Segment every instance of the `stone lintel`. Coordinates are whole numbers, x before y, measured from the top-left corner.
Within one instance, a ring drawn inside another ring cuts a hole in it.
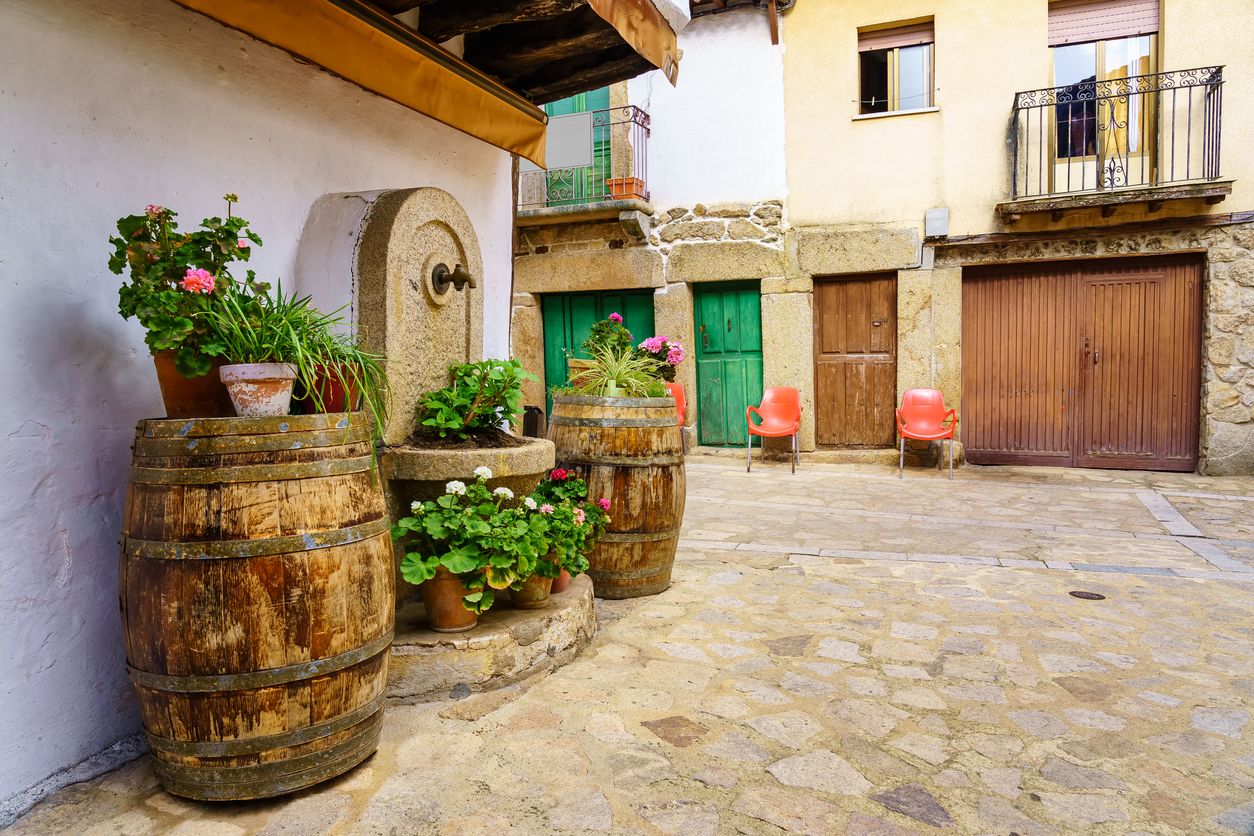
[[[641,247],[576,251],[521,256],[515,259],[514,288],[516,292],[539,293],[661,287],[664,283],[661,255],[657,251]]]
[[[718,241],[714,242],[688,242],[676,244],[671,251],[667,265],[667,279],[672,282],[702,282],[752,280],[784,276],[785,258],[782,250],[749,241]]]
[[[797,272],[811,276],[836,275],[900,270],[919,266],[921,255],[920,231],[914,226],[872,225],[825,226],[795,227],[789,235],[795,249]]]

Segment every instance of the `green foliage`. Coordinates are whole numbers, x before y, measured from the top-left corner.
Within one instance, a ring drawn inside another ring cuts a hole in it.
[[[529,380],[537,380],[536,376],[526,371],[517,359],[502,360],[490,359],[479,362],[450,366],[451,386],[424,394],[420,399],[416,419],[416,429],[420,434],[465,439],[498,427],[504,422],[517,423],[520,419],[523,403],[522,384]]]
[[[533,575],[549,548],[549,520],[526,505],[512,505],[513,494],[505,487],[489,492],[486,482],[492,475],[485,467],[478,480],[468,485],[456,481],[448,483],[445,494],[436,500],[411,505],[412,515],[399,520],[393,529],[393,536],[403,543],[405,555],[401,563],[401,573],[407,582],[419,584],[433,578],[441,566],[459,578],[467,592],[463,599],[463,607],[480,614],[493,606],[496,591],[510,587]]]
[[[655,360],[648,355],[640,353],[629,345],[624,351],[606,347],[599,347],[594,351],[590,368],[581,370],[568,387],[568,391],[582,395],[636,397],[664,397],[667,393]]]
[[[261,245],[261,238],[248,229],[248,221],[230,215],[231,204],[239,199],[227,194],[228,218],[209,217],[201,222],[200,229],[186,234],[178,231],[175,212],[159,206],[148,206],[144,214],[126,216],[117,221],[118,235],[108,239],[114,250],[108,261],[109,270],[118,275],[128,270],[130,279],[119,288],[119,311],[124,318],[136,317],[147,331],[145,339],[152,351],[174,350],[176,368],[186,377],[197,377],[210,371],[213,345],[203,313],[212,306],[215,294],[229,290],[235,282],[227,266],[237,261],[248,261],[251,243]],[[189,270],[205,270],[215,279],[215,289],[208,293],[192,292],[179,286]]]
[[[609,500],[588,501],[588,484],[572,472],[555,468],[533,493],[531,499],[543,513],[547,508],[549,552],[556,557],[556,561],[541,561],[536,573],[548,577],[554,577],[564,568],[573,576],[586,572],[589,566],[587,557],[611,520],[607,511]]]
[[[600,350],[608,350],[616,354],[622,353],[632,348],[633,337],[630,331],[623,326],[621,316],[617,313],[611,314],[610,318],[596,322],[592,327],[589,335],[582,345],[583,350],[590,356],[595,356]]]

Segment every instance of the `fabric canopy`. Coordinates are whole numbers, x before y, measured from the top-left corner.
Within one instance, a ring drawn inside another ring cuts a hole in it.
[[[498,147],[545,166],[546,117],[543,111],[512,91],[379,10],[355,0],[176,0],[179,4],[317,64],[362,87]],[[651,51],[658,48],[654,38],[641,36]],[[670,32],[670,45],[674,49],[674,33]]]
[[[662,71],[673,86],[678,82],[679,57],[676,34],[669,23],[651,0],[588,0],[589,5],[601,18],[610,23],[625,41],[634,48],[636,52]]]

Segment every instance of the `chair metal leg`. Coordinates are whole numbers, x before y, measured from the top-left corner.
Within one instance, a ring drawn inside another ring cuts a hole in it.
[[[799,461],[799,450],[797,434],[794,433],[792,437],[793,456],[792,473],[795,474],[797,464]]]
[[[952,482],[953,478],[953,440],[951,437],[949,440],[949,478]]]
[[[900,442],[899,476],[899,479],[904,478],[904,436],[902,436]]]
[[[752,446],[752,435],[747,431],[747,472],[751,472],[752,456],[751,458]]]

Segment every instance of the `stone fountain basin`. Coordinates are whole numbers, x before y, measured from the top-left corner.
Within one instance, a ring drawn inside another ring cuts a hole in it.
[[[490,488],[507,487],[520,498],[534,490],[544,475],[555,466],[555,445],[547,439],[523,438],[521,446],[453,450],[402,446],[385,448],[382,456],[381,469],[388,486],[389,499],[394,514],[408,515],[411,502],[432,500],[445,493],[445,485],[454,479],[468,483],[475,481],[474,470],[481,466],[488,466],[495,476],[488,482]]]

